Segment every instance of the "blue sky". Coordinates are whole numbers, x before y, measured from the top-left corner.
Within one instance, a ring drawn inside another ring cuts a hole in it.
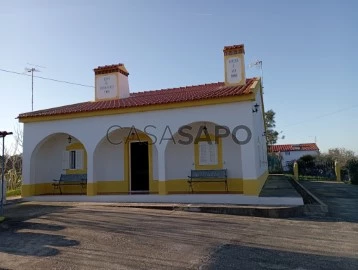
[[[257,59],[263,60],[265,108],[275,110],[278,131],[282,131],[286,138],[278,143],[292,143],[315,142],[315,137],[322,152],[333,147],[344,147],[358,152],[358,120],[357,62],[358,24],[358,2],[354,1],[208,1],[170,0],[90,1],[78,0],[48,1],[43,0],[23,1],[15,0],[0,2],[0,31],[1,37],[0,68],[22,73],[25,67],[32,67],[28,63],[43,66],[36,75],[94,86],[93,67],[123,62],[129,72],[130,88],[132,92],[224,81],[223,46],[244,43],[246,52],[247,77],[260,76],[260,70],[247,66]],[[17,124],[16,118],[19,113],[31,111],[31,78],[0,71],[1,90],[0,130],[12,130]],[[34,78],[34,110],[75,103],[94,99],[94,89]]]

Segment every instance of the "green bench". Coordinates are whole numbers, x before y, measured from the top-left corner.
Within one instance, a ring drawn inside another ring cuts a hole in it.
[[[81,192],[85,191],[86,190],[87,182],[87,174],[61,174],[60,179],[54,179],[52,184],[54,188],[55,189],[59,189],[60,193],[61,195],[62,193],[61,186],[70,185],[77,185],[81,186]]]
[[[227,193],[228,191],[227,176],[227,169],[217,169],[215,170],[191,170],[191,175],[187,177],[189,178],[188,183],[192,193],[193,191],[193,183],[198,182],[224,182],[225,184],[225,189]]]

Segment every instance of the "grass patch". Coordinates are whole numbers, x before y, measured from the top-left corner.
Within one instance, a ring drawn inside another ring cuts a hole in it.
[[[14,190],[10,190],[6,192],[6,197],[10,197],[19,196],[21,195],[21,189],[18,189]]]
[[[1,217],[0,215],[0,223],[5,220],[5,217]]]

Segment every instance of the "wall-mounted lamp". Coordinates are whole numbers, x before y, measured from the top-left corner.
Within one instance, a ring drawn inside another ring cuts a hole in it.
[[[253,108],[252,111],[253,113],[258,112],[258,108],[260,105],[256,103],[254,106],[254,110]]]
[[[69,137],[67,139],[69,144],[71,144],[72,140],[72,138],[69,134]]]

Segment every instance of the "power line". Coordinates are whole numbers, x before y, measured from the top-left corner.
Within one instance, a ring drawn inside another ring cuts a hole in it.
[[[333,115],[345,111],[358,107],[358,105],[352,105],[352,106],[344,108],[328,113],[321,115],[319,115],[313,118],[310,118],[310,120],[306,120],[298,122],[281,127],[284,128],[301,124],[311,122],[318,119]]]
[[[94,86],[87,85],[83,84],[75,83],[67,81],[60,80],[56,79],[33,75],[33,76],[33,77],[45,80],[47,80],[62,83],[70,84],[73,85],[85,87],[94,88]],[[8,70],[0,68],[0,71],[8,73],[10,73],[25,76],[32,76],[32,75],[18,72]]]

